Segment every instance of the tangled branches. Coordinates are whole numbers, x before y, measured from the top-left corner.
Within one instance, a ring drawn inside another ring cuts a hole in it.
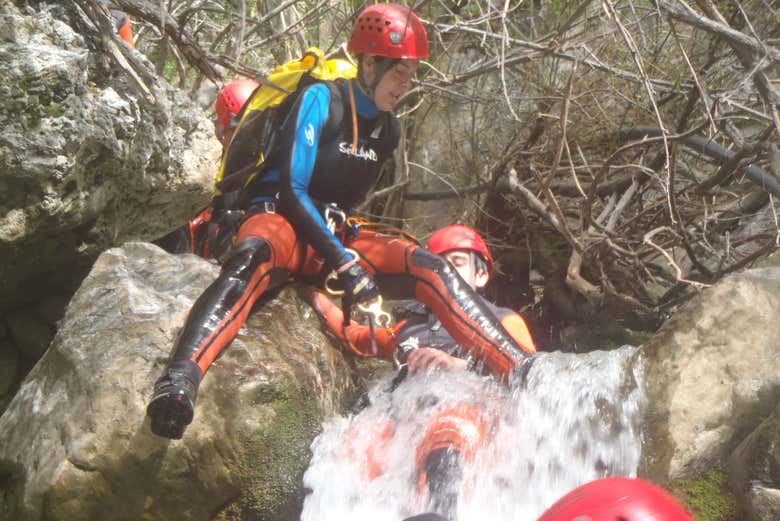
[[[518,248],[530,252],[530,270],[541,274],[545,288],[533,287],[523,297],[539,300],[556,291],[570,302],[552,309],[573,319],[632,320],[639,327],[654,328],[670,310],[702,288],[772,252],[780,245],[776,203],[780,193],[778,174],[778,96],[771,78],[779,62],[776,15],[765,2],[734,4],[725,15],[707,0],[699,0],[695,9],[680,0],[659,0],[654,4],[604,0],[561,7],[559,13],[549,6],[522,11],[526,4],[490,9],[490,3],[470,20],[436,25],[449,55],[470,46],[480,48],[472,66],[441,74],[427,86],[458,90],[457,103],[478,106],[485,119],[463,132],[459,160],[472,168],[470,173],[444,162],[453,179],[470,179],[469,190],[484,185],[486,194],[471,201],[483,227],[489,229],[497,247],[516,263]],[[483,84],[466,95],[478,76]]]

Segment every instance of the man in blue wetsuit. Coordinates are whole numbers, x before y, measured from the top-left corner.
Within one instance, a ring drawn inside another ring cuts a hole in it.
[[[391,298],[415,298],[426,304],[439,318],[453,338],[505,379],[528,357],[491,311],[445,260],[407,240],[366,229],[345,226],[345,213],[364,200],[399,141],[399,124],[391,111],[408,91],[421,59],[428,57],[428,40],[423,23],[410,8],[394,4],[374,4],[364,9],[356,19],[347,49],[358,57],[358,78],[346,81],[312,83],[284,101],[279,113],[285,115],[276,132],[277,142],[263,164],[268,166],[245,187],[246,215],[236,235],[231,255],[223,264],[221,274],[195,302],[178,339],[171,362],[156,383],[147,411],[153,433],[177,440],[192,420],[197,390],[202,377],[218,354],[233,341],[257,299],[267,290],[285,283],[291,275],[312,280],[334,269],[350,303],[357,305],[376,303],[380,292]]]

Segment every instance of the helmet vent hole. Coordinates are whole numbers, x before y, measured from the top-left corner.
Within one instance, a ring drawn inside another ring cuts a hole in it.
[[[388,26],[392,23],[389,21],[385,21],[385,25]]]
[[[381,19],[379,18],[375,18],[375,22],[379,23],[380,21],[381,23]]]
[[[380,34],[382,32],[382,28],[378,27],[377,30]]]

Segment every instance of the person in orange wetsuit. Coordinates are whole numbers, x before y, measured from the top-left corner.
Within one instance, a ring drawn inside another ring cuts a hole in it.
[[[215,258],[220,259],[228,252],[232,239],[232,233],[243,212],[226,209],[230,202],[221,200],[225,196],[219,195],[214,197],[211,204],[202,210],[190,221],[162,237],[152,242],[170,253],[193,253],[207,259]],[[247,78],[240,78],[225,85],[218,94],[215,104],[215,133],[223,148],[224,153],[238,125],[243,108],[260,84],[254,80]]]
[[[479,360],[506,381],[520,374],[530,357],[489,308],[444,259],[407,240],[379,232],[346,219],[349,211],[364,201],[378,179],[384,162],[391,159],[400,139],[400,125],[392,110],[409,90],[422,59],[428,58],[428,40],[423,22],[410,8],[401,5],[381,3],[366,6],[356,19],[347,49],[358,57],[356,79],[315,82],[293,92],[278,108],[281,119],[275,133],[274,143],[260,169],[242,189],[243,218],[218,278],[199,296],[190,311],[162,375],[156,381],[147,410],[153,434],[173,439],[181,438],[194,416],[197,392],[203,376],[219,354],[234,340],[257,300],[269,290],[283,286],[291,277],[314,282],[334,272],[350,304],[380,318],[381,298],[414,298],[426,304],[440,319],[444,328]]]
[[[460,346],[442,326],[437,316],[419,304],[406,308],[405,315],[394,327],[377,329],[358,323],[345,324],[342,311],[322,293],[313,292],[312,303],[326,329],[333,334],[354,354],[361,357],[376,357],[396,362],[402,367],[400,377],[407,371],[414,373],[435,369],[458,370],[485,368],[501,378],[502,374]],[[418,487],[423,493],[427,487],[433,508],[444,514],[453,514],[457,496],[462,460],[471,461],[479,450],[488,440],[493,420],[487,412],[471,403],[461,402],[437,412],[429,424],[416,452]],[[493,258],[485,241],[475,230],[463,225],[451,225],[436,231],[428,240],[428,249],[447,260],[455,269],[464,283],[476,291],[485,287],[493,271]],[[381,425],[361,426],[359,435],[369,435],[374,439],[360,459],[366,463],[365,474],[369,480],[383,474],[382,451],[393,437],[394,425],[390,421]],[[481,299],[495,314],[509,333],[527,354],[534,354],[536,350],[533,339],[522,317],[512,310],[495,306]],[[401,378],[396,377],[392,390]]]
[[[443,327],[436,315],[419,303],[404,308],[401,313],[404,317],[392,328],[373,329],[366,325],[356,323],[343,327],[343,312],[323,294],[318,292],[313,295],[313,304],[326,326],[358,357],[375,357],[393,361],[398,357],[404,358],[412,372],[438,367],[450,369],[465,369],[485,361],[471,355],[468,350],[462,348]],[[476,231],[465,225],[451,225],[437,231],[429,238],[427,249],[449,261],[466,284],[476,291],[483,289],[491,278],[495,263],[486,242]],[[536,353],[536,348],[528,327],[522,317],[511,309],[496,306],[480,296],[480,301],[490,309],[526,353]]]
[[[109,12],[111,15],[114,22],[114,29],[119,36],[133,48],[135,48],[135,44],[130,17],[123,11],[109,8]],[[111,3],[109,0],[101,0],[101,4],[110,7]]]

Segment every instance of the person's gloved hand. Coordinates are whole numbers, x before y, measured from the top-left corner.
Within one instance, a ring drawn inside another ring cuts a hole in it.
[[[357,263],[354,263],[344,270],[339,272],[339,279],[342,283],[346,293],[352,300],[353,304],[366,304],[378,298],[380,294],[378,289],[372,276],[364,267]]]

